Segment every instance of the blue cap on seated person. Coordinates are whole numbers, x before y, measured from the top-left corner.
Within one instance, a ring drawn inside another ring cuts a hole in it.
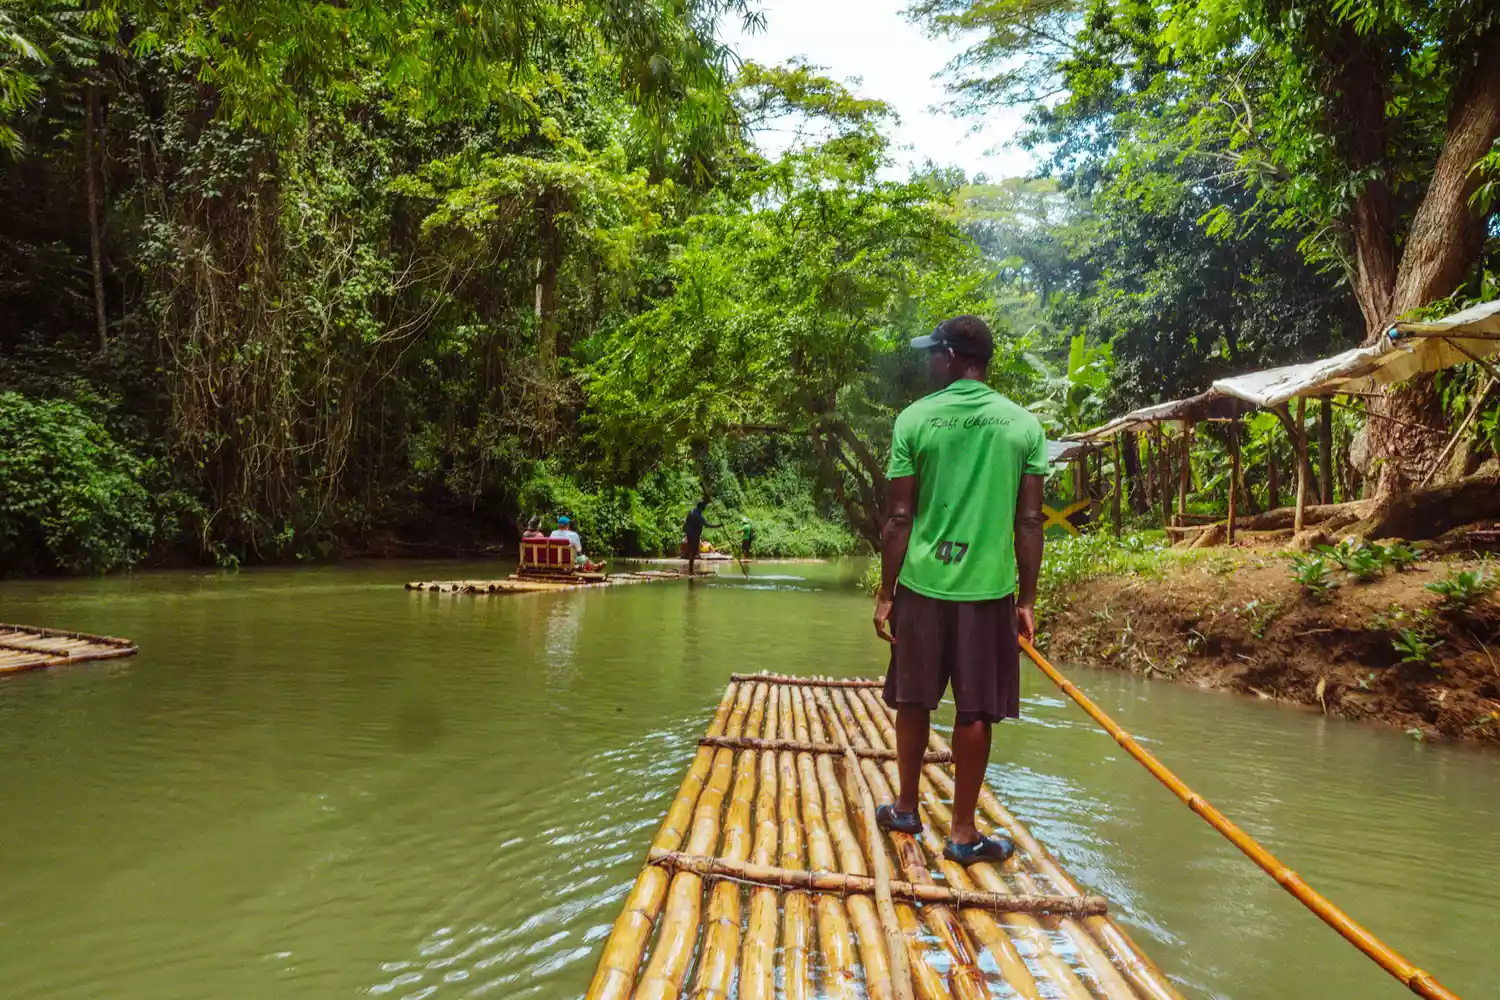
[[[558,523],[561,525],[569,525],[571,522],[570,518],[566,516],[562,516],[558,518]]]

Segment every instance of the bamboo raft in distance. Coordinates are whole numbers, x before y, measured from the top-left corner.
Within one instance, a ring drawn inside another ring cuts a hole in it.
[[[874,804],[893,800],[896,778],[894,716],[874,693],[879,682],[734,675],[602,951],[586,1000],[693,998],[752,1000],[859,1000],[965,1000],[1014,996],[1029,1000],[1182,1000],[1175,987],[1108,915],[1104,899],[1082,895],[1076,883],[986,786],[980,794],[981,828],[1009,833],[1019,850],[1003,867],[985,863],[965,869],[942,859],[954,779],[950,747],[934,731],[921,783],[922,835],[879,832],[874,823]]]
[[[0,624],[0,675],[10,674],[65,665],[134,655],[138,650],[133,643],[125,639],[23,625]]]
[[[686,579],[686,572],[645,570],[637,572],[602,574],[576,574],[567,578],[550,578],[513,575],[508,578],[496,580],[414,581],[406,584],[406,590],[478,595],[545,592],[558,592],[601,588],[613,586]],[[712,576],[714,572],[699,570],[695,576]]]

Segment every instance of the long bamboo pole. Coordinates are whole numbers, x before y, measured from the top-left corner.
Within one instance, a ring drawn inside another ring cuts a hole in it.
[[[740,965],[742,915],[740,886],[720,881],[713,886],[709,896],[706,924],[699,953],[697,973],[692,993],[696,1000],[728,1000]],[[752,845],[752,808],[759,769],[759,754],[753,750],[738,754],[732,794],[723,821],[724,825],[720,854],[728,863],[743,862],[749,857]],[[768,697],[771,688],[757,683],[745,729],[752,734],[760,734],[766,714],[774,710],[774,701]],[[766,950],[774,951],[774,943]]]
[[[840,756],[844,755],[844,749],[836,744],[811,742],[804,743],[793,740],[714,737],[705,737],[699,741],[700,745],[744,750],[804,752]],[[855,747],[854,751],[857,756],[878,759],[897,759],[894,751]],[[927,762],[939,763],[952,761],[952,754],[936,751],[928,751],[923,759]]]
[[[861,875],[873,875],[875,886],[874,898],[855,897],[848,900],[849,913],[855,925],[863,954],[871,950],[883,950],[887,965],[884,986],[896,1000],[914,1000],[910,962],[890,888],[890,869],[884,858],[875,853],[868,865],[850,821],[843,788],[835,774],[832,757],[823,755],[816,758],[815,768],[824,797],[824,811],[837,846],[844,872]],[[811,735],[816,742],[827,742],[826,732],[819,714],[815,696],[822,689],[800,688]],[[874,803],[865,802],[867,809],[861,810],[868,836],[869,825],[874,823]],[[877,987],[867,967],[867,987],[874,996]],[[849,803],[859,809],[860,802]]]
[[[1140,996],[1153,1000],[1183,1000],[1181,995],[1138,945],[1112,920],[1105,916],[1084,918],[1080,923],[1103,949],[1111,963],[1122,972]],[[1043,877],[1060,892],[1076,894],[1081,890],[1025,825],[1006,808],[988,787],[981,786],[979,805],[982,813],[1010,835],[1021,853],[1008,864],[1007,870],[1013,873],[1023,870]],[[930,765],[923,770],[944,795],[951,797],[954,791],[953,767]],[[894,729],[889,711],[871,695],[862,693],[870,710]],[[936,749],[950,749],[941,735],[933,731],[929,743]],[[1075,930],[1064,920],[1061,925],[1077,940]]]
[[[852,895],[874,896],[876,889],[875,879],[867,875],[785,868],[753,861],[743,862],[666,850],[652,850],[648,855],[648,863],[673,871],[689,871],[705,877],[736,881],[757,890],[766,889],[775,897],[778,890],[791,889]],[[949,888],[929,882],[915,882],[893,879],[889,884],[893,898],[915,903],[975,908],[991,913],[1027,913],[1040,916],[1078,916],[1101,915],[1108,912],[1108,900],[1099,896],[1077,897],[1038,893],[1022,895],[1005,892]]]
[[[811,897],[805,892],[793,891],[785,894],[782,904],[783,943],[782,950],[782,984],[785,1000],[808,1000],[812,987],[810,959],[811,915]],[[778,753],[780,833],[780,864],[785,869],[798,870],[804,868],[803,831],[799,809],[797,763],[797,756],[788,750]],[[778,685],[775,689],[780,705],[778,725],[780,738],[789,741],[796,735],[792,703],[792,688]]]
[[[833,702],[832,695],[840,691],[818,690],[818,698],[829,727],[839,741],[851,749],[848,758],[851,781],[858,786],[866,804],[866,839],[872,854],[884,854],[885,840],[874,818],[875,800],[895,801],[895,794],[886,783],[875,760],[857,758],[853,753],[855,743],[864,743],[863,736],[848,726]],[[922,908],[920,915],[924,923],[931,929],[948,953],[952,962],[950,980],[955,998],[982,1000],[990,995],[984,976],[976,964],[977,951],[950,907],[942,904],[933,904]],[[917,843],[910,835],[892,832],[889,837],[907,881],[917,885],[935,885]]]
[[[698,942],[703,894],[702,878],[692,873],[678,872],[672,878],[655,946],[634,995],[641,1000],[664,1000],[679,997]],[[711,854],[720,837],[721,809],[734,777],[734,750],[721,749],[716,751],[709,778],[695,808],[686,849],[688,853]],[[747,711],[758,713],[763,708],[766,685],[747,685],[752,696]],[[727,735],[738,736],[744,727],[746,713],[737,705],[726,728]]]
[[[949,954],[952,963],[950,983],[956,998],[982,1000],[991,996],[987,983],[977,964],[977,949],[950,906],[932,903],[922,909],[920,916]],[[927,861],[916,839],[908,834],[893,831],[889,836],[907,880],[913,884],[931,886],[935,884],[927,868]],[[859,759],[850,753],[849,766],[854,781],[861,786],[863,797],[894,801],[895,796],[876,762],[870,759]],[[816,692],[829,726],[841,743],[850,746],[865,739],[852,718],[839,710],[843,703],[841,698],[836,705],[833,695],[842,693],[822,690]],[[874,805],[870,802],[867,838],[872,854],[884,849],[884,839],[874,821]]]
[[[1296,496],[1296,506],[1294,520],[1294,534],[1300,534],[1304,531],[1309,464],[1306,423],[1306,397],[1298,399],[1298,408],[1295,432],[1295,440],[1298,462],[1298,472]]]
[[[622,1000],[632,994],[640,964],[668,891],[671,875],[655,866],[647,866],[638,877],[606,942],[596,974],[586,995],[587,1000]],[[720,751],[700,748],[652,844],[653,849],[673,850],[682,845],[694,809]],[[730,731],[730,722],[738,710],[741,720],[751,695],[751,687],[731,682],[727,687],[708,730],[712,735]]]
[[[1092,994],[1067,962],[1054,949],[1045,924],[1016,910],[1001,914],[998,919],[971,909],[964,912],[965,924],[989,947],[1008,983],[1024,997],[1039,991],[1035,976],[1022,960],[1011,935],[1024,942],[1041,976],[1068,1000],[1092,1000]],[[941,857],[942,845],[939,836],[951,832],[951,811],[938,795],[939,780],[948,779],[946,794],[952,795],[951,778],[937,765],[927,765],[920,788],[927,820],[923,843],[934,857]],[[1011,895],[1011,890],[997,866],[985,862],[966,868],[943,859],[940,865],[949,885]],[[1080,928],[1074,943],[1091,968],[1103,965],[1096,976],[1105,987],[1104,996],[1111,1000],[1135,1000],[1136,993],[1109,978],[1112,967],[1106,957],[1090,955],[1089,950],[1100,951]],[[851,699],[857,716],[870,734],[872,744],[895,745],[895,731],[888,716],[867,700]],[[899,782],[899,772],[895,765],[885,765],[889,780]],[[1020,862],[1013,859],[1009,867],[1020,874]]]
[[[1314,890],[1299,876],[1189,787],[1145,749],[1023,639],[1022,646],[1026,653],[1054,683],[1115,739],[1117,743],[1146,768],[1163,784],[1322,920],[1416,994],[1435,1000],[1457,1000],[1456,996],[1440,984],[1428,973],[1414,966],[1330,901]]]
[[[872,905],[861,905],[858,897],[849,900],[849,909],[840,898],[824,894],[816,897],[816,917],[817,935],[823,959],[822,993],[838,1000],[854,1000],[859,997],[857,963],[850,916],[856,916],[861,926],[868,924],[871,937],[864,940],[863,957],[868,979],[885,973],[884,983],[889,983],[889,962],[881,943]],[[797,756],[798,780],[809,865],[815,870],[836,871],[838,866],[813,755],[800,752]],[[807,712],[799,690],[791,689],[795,738],[803,742],[811,742]],[[890,1000],[890,989],[885,986],[880,1000]]]

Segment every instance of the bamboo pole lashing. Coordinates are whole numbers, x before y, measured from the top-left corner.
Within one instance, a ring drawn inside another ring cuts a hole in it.
[[[652,953],[634,994],[640,1000],[674,1000],[681,994],[699,939],[703,897],[702,877],[679,871],[673,875]],[[725,748],[716,751],[709,778],[695,809],[686,849],[688,853],[711,854],[719,841],[723,802],[735,777],[734,752]],[[766,684],[749,685],[752,695],[749,711],[757,724],[764,704]],[[727,727],[728,735],[738,736],[745,725],[746,716],[737,707]]]
[[[840,856],[844,873],[874,876],[875,886],[874,898],[854,897],[846,901],[859,938],[861,954],[876,952],[884,956],[886,982],[880,986],[896,1000],[914,1000],[909,957],[902,937],[889,888],[890,874],[881,857],[873,854],[868,865],[849,818],[849,808],[860,809],[858,801],[846,804],[844,790],[835,773],[832,757],[816,756],[815,766],[820,788],[823,792],[824,812]],[[811,737],[818,742],[828,742],[815,699],[816,688],[802,687],[798,692],[802,697]],[[867,969],[867,988],[874,994],[876,987]]]
[[[980,1000],[991,996],[986,979],[976,963],[977,949],[950,906],[935,903],[923,907],[920,916],[948,953],[951,960],[950,983],[954,996],[963,1000]],[[883,800],[894,801],[895,796],[876,762],[869,758],[859,759],[851,752],[848,757],[850,769],[860,772],[852,779],[860,783],[862,795],[868,800],[867,838],[872,854],[883,848],[885,839],[875,822],[873,799],[877,796]],[[909,834],[891,831],[887,836],[894,847],[906,880],[915,885],[935,885],[927,867],[927,861],[917,840]],[[831,729],[840,742],[852,749],[854,742],[865,742],[865,735],[855,726],[847,726],[839,710],[843,700],[833,697],[841,692],[821,689],[816,692]]]
[[[634,992],[637,972],[667,893],[671,876],[660,869],[648,866],[638,876],[606,942],[595,976],[586,995],[587,1000],[623,1000]],[[652,844],[653,849],[675,850],[682,845],[688,822],[720,751],[700,747]],[[748,703],[750,688],[732,681],[727,687],[708,730],[712,734],[727,733],[736,708]]]
[[[874,896],[875,880],[871,876],[839,872],[792,869],[750,861],[739,862],[719,857],[692,855],[676,851],[652,850],[646,862],[671,871],[689,871],[707,878],[737,882],[753,890],[766,889],[775,897],[782,890],[798,890],[817,893],[833,893],[842,896]],[[913,882],[894,878],[890,883],[893,899],[921,905],[953,906],[978,909],[990,913],[1027,913],[1038,916],[1084,916],[1108,913],[1108,900],[1098,896],[1067,896],[1037,893],[1019,894],[971,888],[961,890],[930,882]]]
[[[698,742],[702,746],[720,747],[741,750],[805,752],[815,754],[842,756],[845,750],[836,744],[815,742],[801,742],[793,740],[711,737],[704,737]],[[880,759],[895,759],[895,751],[855,747],[856,756]],[[952,754],[938,751],[928,751],[923,759],[927,762],[938,763],[952,761]]]
[[[1183,1000],[1181,994],[1131,937],[1108,916],[1086,917],[1081,922],[1098,945],[1102,947],[1111,964],[1123,973],[1139,995],[1147,1000]],[[1006,808],[988,787],[982,785],[979,797],[980,812],[1010,835],[1020,851],[1007,865],[1007,870],[1013,873],[1025,870],[1045,877],[1055,892],[1078,895],[1081,890],[1025,825]],[[953,768],[930,764],[923,770],[943,794],[951,797],[954,790]],[[894,734],[892,713],[871,696],[862,693],[872,712],[884,717]],[[937,750],[951,749],[941,735],[934,730],[930,736],[930,745]]]
[[[970,909],[963,913],[964,923],[989,948],[1008,984],[1025,998],[1040,994],[1036,976],[1011,939],[1012,934],[1027,942],[1038,972],[1069,1000],[1093,1000],[1091,994],[1066,961],[1054,951],[1044,925],[1033,916],[1023,917],[1019,912],[1003,913],[997,919],[989,913]],[[919,785],[925,822],[923,844],[934,858],[941,858],[943,844],[937,835],[951,832],[951,812],[938,796],[934,778],[944,772],[934,764],[924,768],[925,780]],[[1008,895],[1012,892],[995,865],[984,862],[967,868],[943,859],[939,864],[950,885]],[[888,714],[867,704],[859,706],[865,716],[859,721],[870,735],[871,745],[895,745],[895,731]],[[1104,993],[1109,1000],[1135,1000],[1133,991],[1115,989]],[[895,764],[886,764],[888,780],[899,783],[899,772]],[[1113,986],[1106,977],[1100,980],[1107,986]],[[951,782],[946,793],[953,794]],[[857,704],[861,698],[849,699]]]
[[[1304,880],[1177,777],[1034,649],[1030,643],[1022,640],[1023,649],[1044,673],[1156,778],[1317,916],[1413,992],[1430,1000],[1457,1000],[1456,996],[1440,984],[1428,973],[1416,967],[1309,885]]]
[[[879,688],[883,686],[883,681],[871,679],[836,679],[827,681],[773,674],[743,674],[737,673],[730,676],[732,681],[749,681],[796,687],[816,687]]]

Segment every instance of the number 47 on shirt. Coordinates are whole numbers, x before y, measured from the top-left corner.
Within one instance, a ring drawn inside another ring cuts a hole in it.
[[[941,541],[937,549],[937,558],[946,565],[956,564],[962,561],[969,549],[969,543],[963,542]]]

